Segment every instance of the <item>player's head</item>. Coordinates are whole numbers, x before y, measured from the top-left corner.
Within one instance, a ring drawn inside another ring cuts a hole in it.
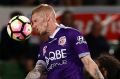
[[[49,32],[54,28],[55,28],[56,19],[55,16],[55,12],[52,6],[46,4],[42,4],[38,6],[38,7],[33,10],[32,15],[32,25],[34,29],[42,35],[43,34],[45,34]]]
[[[98,64],[98,66],[105,78],[105,79],[120,79],[120,76],[119,75],[120,75],[120,62],[117,59],[110,55],[105,54],[105,55],[102,55],[96,59],[96,62]],[[115,72],[113,73],[113,72]],[[118,78],[119,77],[119,78]]]
[[[102,28],[103,28],[100,22],[94,21],[94,22],[91,28],[91,33],[95,36],[97,37],[101,35]]]
[[[70,27],[74,26],[74,25],[73,21],[74,23],[73,13],[71,11],[67,10],[62,13],[64,14],[62,14],[60,19],[62,24],[64,24],[66,26],[70,26]]]

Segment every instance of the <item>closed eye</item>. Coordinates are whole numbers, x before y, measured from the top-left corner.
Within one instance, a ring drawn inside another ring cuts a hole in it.
[[[33,26],[35,22],[36,24],[37,20],[33,20],[31,23],[32,23]]]

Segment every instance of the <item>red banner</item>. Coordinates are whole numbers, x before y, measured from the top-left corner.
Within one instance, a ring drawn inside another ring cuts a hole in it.
[[[115,14],[101,13],[95,14],[97,13],[93,14],[95,13],[76,13],[75,15],[74,13],[75,23],[76,24],[77,24],[79,30],[83,32],[84,33],[88,33],[90,29],[91,24],[92,26],[93,21],[97,20],[98,21],[103,22],[101,21],[106,21],[106,23],[108,24],[104,25],[103,29],[103,33],[108,40],[112,40],[120,38],[120,14]],[[58,20],[60,17],[59,15]]]

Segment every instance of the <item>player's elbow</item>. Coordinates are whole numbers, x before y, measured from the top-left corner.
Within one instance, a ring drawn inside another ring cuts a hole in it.
[[[84,66],[86,70],[86,71],[91,72],[98,68],[97,64],[93,61],[89,62],[89,63],[84,65]]]
[[[97,64],[93,61],[89,55],[81,59],[83,63],[86,70],[86,71],[91,72],[92,72],[97,68],[98,68]]]

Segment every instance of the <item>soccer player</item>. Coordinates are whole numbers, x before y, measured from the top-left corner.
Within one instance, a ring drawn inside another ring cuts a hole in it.
[[[38,61],[36,64],[35,68],[30,72],[28,74],[25,79],[40,79],[40,77],[42,73],[46,68],[47,70],[47,79],[84,79],[83,74],[83,65],[85,68],[90,74],[94,79],[104,79],[104,78],[95,62],[91,59],[87,44],[82,34],[78,31],[72,28],[63,26],[65,25],[59,25],[56,20],[55,12],[52,6],[45,4],[41,4],[41,5],[34,9],[32,13],[32,25],[34,29],[38,32],[39,32],[40,36],[49,36],[47,41],[46,41],[41,45],[40,50],[38,57],[39,57]]]

